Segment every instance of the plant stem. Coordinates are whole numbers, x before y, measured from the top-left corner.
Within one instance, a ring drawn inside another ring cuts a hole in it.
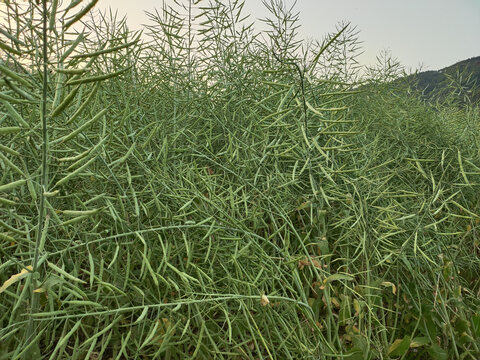
[[[31,300],[31,304],[30,315],[37,313],[38,303],[38,295],[32,291],[37,287],[37,278],[35,275],[37,272],[40,242],[42,234],[45,215],[45,195],[48,179],[48,165],[47,161],[48,147],[47,116],[46,108],[47,104],[48,78],[48,55],[47,21],[48,17],[47,4],[47,0],[42,0],[42,49],[43,73],[42,95],[41,106],[42,138],[42,164],[41,177],[40,200],[38,218],[38,224],[37,228],[33,262],[32,266],[33,270]],[[35,330],[33,326],[33,316],[30,316],[26,339],[28,341],[35,337]]]

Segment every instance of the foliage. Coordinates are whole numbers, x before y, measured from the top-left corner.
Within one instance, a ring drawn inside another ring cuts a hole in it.
[[[365,90],[358,90],[357,31],[345,23],[321,42],[306,44],[296,39],[297,14],[278,0],[264,2],[271,13],[268,33],[258,33],[243,12],[242,1],[194,0],[152,11],[143,40],[114,15],[89,13],[95,1],[15,3],[9,0],[2,5],[10,24],[1,33],[0,200],[0,359],[34,358],[71,359],[211,359],[321,359],[347,357],[351,359],[410,358],[478,358],[480,335],[480,262],[478,186],[480,179],[477,106],[426,105],[414,88],[390,80],[398,74],[397,64],[384,63],[374,71]]]
[[[428,71],[422,72],[409,76],[409,80],[414,81],[416,88],[422,91],[424,97],[429,100],[436,100],[442,102],[448,102],[463,105],[470,105],[472,102],[478,104],[480,100],[480,92],[478,86],[480,83],[480,56],[462,61],[438,71]]]

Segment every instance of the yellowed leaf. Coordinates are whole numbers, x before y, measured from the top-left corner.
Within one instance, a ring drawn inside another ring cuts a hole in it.
[[[267,296],[265,294],[261,296],[261,299],[260,304],[263,306],[265,306],[269,304],[270,302]]]
[[[308,207],[310,207],[311,203],[311,201],[306,201],[296,208],[297,212],[298,211],[302,210]]]
[[[305,266],[309,266],[310,264],[310,262],[306,259],[303,259],[299,260],[298,264],[298,268],[302,271]]]
[[[168,332],[173,331],[175,332],[175,329],[171,330],[173,325],[172,325],[171,321],[167,318],[162,318],[157,320],[158,324],[158,329],[157,329],[155,338],[152,341],[152,343],[155,343],[159,345],[163,343],[165,337]]]
[[[333,297],[331,298],[331,302],[337,309],[340,308],[340,303],[337,298]]]
[[[400,339],[396,339],[390,346],[388,350],[388,355],[391,357],[395,357],[402,356],[406,354],[410,346],[411,342],[411,340],[409,336],[405,336],[404,338]]]
[[[395,284],[394,284],[391,282],[383,282],[380,284],[387,287],[391,287],[392,288],[392,292],[395,296],[396,292],[396,288]]]
[[[353,304],[353,305],[355,312],[355,316],[358,316],[360,314],[361,310],[360,304],[359,304],[358,300],[354,299]]]
[[[418,337],[413,339],[412,339],[410,344],[410,348],[416,348],[430,344],[429,343],[429,338],[425,337]]]
[[[8,287],[22,279],[29,275],[33,269],[32,266],[27,266],[27,267],[20,272],[20,273],[13,275],[7,280],[4,283],[0,288],[0,293],[4,292]]]

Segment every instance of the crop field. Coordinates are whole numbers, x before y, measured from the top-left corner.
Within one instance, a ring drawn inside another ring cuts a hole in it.
[[[356,63],[362,35],[349,23],[339,23],[336,30],[315,42],[298,38],[298,14],[278,0],[264,2],[271,14],[265,21],[266,30],[257,31],[238,0],[186,1],[151,12],[142,33],[129,31],[124,18],[94,10],[99,0],[3,1],[0,5],[0,249],[0,359],[338,359],[361,360],[390,359],[480,359],[480,107],[452,83],[449,94],[440,101],[427,101],[406,77],[400,64],[390,57],[379,57],[378,65],[364,70]]]

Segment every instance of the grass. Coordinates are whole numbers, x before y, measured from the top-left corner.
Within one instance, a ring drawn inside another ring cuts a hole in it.
[[[267,32],[258,33],[242,15],[241,1],[185,2],[185,6],[163,7],[152,14],[143,35],[132,33],[115,14],[88,15],[96,1],[69,4],[58,1],[19,5],[9,1],[1,6],[10,21],[0,37],[3,61],[1,65],[0,164],[0,359],[154,359],[324,359],[345,357],[351,359],[476,359],[480,353],[479,208],[478,106],[458,107],[454,103],[426,104],[408,85],[389,81],[400,74],[398,66],[385,59],[362,85],[355,61],[358,44],[357,32],[348,24],[340,24],[336,32],[308,45],[296,38],[297,14],[277,0],[266,3],[272,14]]]

